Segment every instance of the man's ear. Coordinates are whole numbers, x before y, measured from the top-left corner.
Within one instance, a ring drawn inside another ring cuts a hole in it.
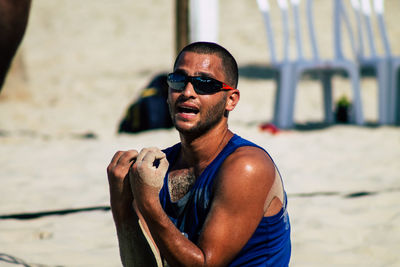
[[[239,101],[240,97],[240,91],[236,89],[235,89],[228,91],[228,95],[226,105],[226,111],[230,111],[234,110],[234,109]]]

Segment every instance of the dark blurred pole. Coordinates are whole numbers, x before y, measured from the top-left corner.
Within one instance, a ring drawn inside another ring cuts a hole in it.
[[[189,42],[189,0],[176,0],[176,22],[175,20],[176,26],[176,30],[175,34],[176,40],[176,56]]]

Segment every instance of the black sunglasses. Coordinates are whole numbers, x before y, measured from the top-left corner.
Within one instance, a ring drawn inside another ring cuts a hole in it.
[[[212,94],[218,92],[222,90],[232,90],[235,89],[222,82],[212,78],[207,77],[195,76],[190,76],[179,73],[170,73],[167,77],[167,82],[170,88],[177,91],[183,91],[189,81],[192,84],[194,89],[197,94]]]

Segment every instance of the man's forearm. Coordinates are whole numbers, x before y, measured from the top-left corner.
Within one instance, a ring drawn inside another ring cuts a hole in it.
[[[146,238],[145,229],[139,224],[139,218],[134,210],[133,206],[131,204],[130,208],[122,211],[118,210],[113,210],[119,245],[120,255],[123,266],[131,266],[135,267],[140,266],[147,266],[151,267],[156,266],[162,266],[161,258],[158,251],[151,242],[151,238]]]
[[[172,222],[162,208],[159,197],[159,193],[164,184],[164,179],[169,165],[165,154],[160,150],[156,148],[146,148],[141,150],[129,172],[130,183],[131,183],[136,206],[138,209],[138,215],[142,216],[147,225],[154,240],[160,251],[163,256],[171,266],[203,266],[205,261],[203,252],[197,246],[184,236],[181,233]]]
[[[132,206],[127,206],[124,208],[116,204],[111,204],[113,216],[116,228],[118,238],[120,254],[121,259],[123,266],[129,266],[129,262],[132,262],[133,252],[132,254],[134,244],[133,242],[135,235],[134,220],[135,218]]]
[[[135,248],[134,249],[134,244],[133,240],[135,239],[135,229],[127,224],[116,228],[117,229],[117,233],[119,245],[119,249],[121,261],[124,267],[125,266],[133,266],[130,263],[134,261],[134,254],[133,252]]]
[[[138,152],[135,150],[121,151],[116,152],[107,168],[107,173],[110,191],[110,200],[111,208],[117,232],[121,259],[124,266],[147,266],[151,267],[156,266],[162,266],[161,259],[157,250],[154,246],[152,241],[145,232],[149,230],[144,229],[139,222],[139,217],[145,227],[144,219],[139,216],[135,211],[134,202],[131,185],[128,175],[129,170],[132,166],[132,162],[136,159]]]
[[[163,256],[167,261],[170,266],[204,266],[205,258],[201,249],[188,239],[179,231],[166,214],[162,208],[161,205],[157,199],[149,202],[142,202],[137,204],[148,226],[152,236]]]

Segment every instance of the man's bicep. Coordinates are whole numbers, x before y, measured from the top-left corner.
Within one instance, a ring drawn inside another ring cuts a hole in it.
[[[212,204],[201,234],[198,245],[203,251],[206,257],[207,263],[224,264],[229,263],[241,250],[251,237],[261,220],[264,214],[264,203],[274,177],[274,172],[269,171],[269,166],[265,166],[265,162],[256,160],[249,164],[237,158],[230,162],[226,162],[225,166],[230,167],[224,169],[217,179],[214,192],[214,196]]]
[[[225,206],[215,203],[207,218],[198,243],[199,248],[203,251],[207,263],[211,265],[223,265],[229,263],[245,245],[250,238],[257,226],[259,221],[252,218],[244,213],[240,213],[227,209]],[[240,210],[237,207],[236,210]]]

